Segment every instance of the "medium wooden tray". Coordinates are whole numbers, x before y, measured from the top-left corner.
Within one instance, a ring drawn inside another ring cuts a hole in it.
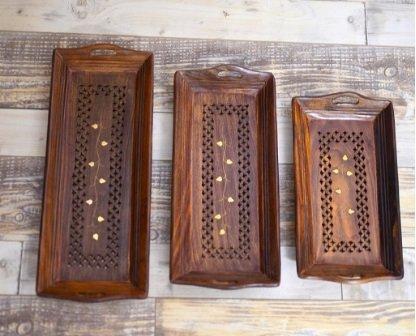
[[[386,100],[372,99],[353,93],[346,92],[318,97],[299,97],[293,99],[294,157],[296,188],[296,236],[298,273],[300,277],[316,277],[339,282],[361,282],[378,279],[399,279],[403,277],[403,264],[399,206],[398,178],[396,159],[394,114],[391,102]]]
[[[143,298],[147,296],[148,280],[149,229],[153,76],[153,57],[151,53],[128,50],[112,45],[102,44],[76,49],[56,49],[54,53],[44,198],[37,283],[38,295],[86,301],[94,301],[119,298]]]
[[[197,285],[221,288],[237,288],[251,286],[275,286],[279,284],[280,273],[277,142],[275,107],[275,85],[273,74],[252,71],[235,66],[223,65],[211,69],[175,72],[175,96],[172,217],[170,278],[173,283]]]

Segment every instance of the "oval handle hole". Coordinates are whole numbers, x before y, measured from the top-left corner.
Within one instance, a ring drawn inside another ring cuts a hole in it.
[[[241,78],[242,76],[239,72],[235,71],[232,71],[224,70],[217,73],[218,78],[219,77],[228,77],[237,78]]]
[[[98,298],[102,297],[106,294],[99,292],[78,292],[78,295],[82,297],[85,297]]]
[[[90,54],[92,56],[112,56],[117,54],[115,50],[107,49],[94,49],[96,50],[92,50]]]
[[[336,105],[356,105],[359,103],[359,99],[357,97],[349,96],[339,96],[341,97],[337,97],[332,100],[332,103]]]
[[[341,279],[345,280],[354,281],[361,280],[362,278],[362,276],[360,275],[354,275],[352,276],[340,276]]]

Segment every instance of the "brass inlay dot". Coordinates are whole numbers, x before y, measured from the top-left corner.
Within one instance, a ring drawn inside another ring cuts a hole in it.
[[[346,174],[348,175],[346,176],[351,176],[354,174],[352,172],[348,170]]]
[[[223,146],[223,142],[222,141],[218,141],[217,143],[216,141],[217,146],[222,147]]]
[[[103,178],[100,178],[99,181],[100,184],[103,184],[107,181]]]
[[[90,205],[94,202],[93,201],[92,199],[88,199],[87,201],[86,199],[86,203],[89,205]]]
[[[95,232],[92,236],[92,237],[94,240],[98,240],[99,239],[99,235],[96,233]]]
[[[227,159],[226,162],[226,164],[230,165],[233,164],[233,161],[229,159]]]
[[[224,229],[220,229],[219,234],[221,235],[225,235],[225,230]]]
[[[104,147],[108,145],[109,144],[105,141],[102,141],[101,143],[102,144],[100,145]]]
[[[338,188],[336,190],[335,188],[335,192],[338,194],[341,194],[341,190],[342,189]]]
[[[349,210],[348,208],[348,213],[351,215],[355,213],[355,211],[354,210],[350,208]]]
[[[220,220],[222,218],[220,214],[217,214],[213,217],[217,220]]]
[[[91,161],[87,164],[91,167],[94,167],[95,163],[92,161]]]
[[[98,124],[94,123],[96,124],[93,124],[90,126],[94,129],[98,129]]]
[[[335,170],[334,168],[332,172],[335,174],[338,174],[339,173],[339,169],[335,168]]]
[[[220,176],[216,178],[216,181],[220,182],[224,179]]]
[[[102,216],[98,216],[97,219],[98,222],[103,222],[105,220]]]
[[[348,160],[348,156],[344,154],[342,158],[344,160],[342,161],[347,161]]]
[[[234,201],[235,200],[231,197],[228,197],[227,200],[229,203],[233,203]]]

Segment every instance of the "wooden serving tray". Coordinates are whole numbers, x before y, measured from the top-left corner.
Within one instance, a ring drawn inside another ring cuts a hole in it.
[[[373,99],[349,92],[317,97],[299,97],[293,99],[294,157],[296,188],[296,236],[298,276],[303,277],[314,277],[341,282],[366,281],[378,279],[399,279],[403,277],[403,264],[399,206],[399,197],[395,139],[394,113],[392,104],[389,100]]]
[[[54,53],[44,198],[37,283],[38,295],[86,301],[93,301],[118,298],[146,298],[148,289],[149,217],[150,203],[152,104],[153,96],[153,57],[151,53],[124,49],[113,45],[103,44],[74,49],[56,49]]]
[[[275,286],[279,284],[280,273],[277,142],[275,107],[275,85],[273,74],[252,71],[236,66],[223,65],[210,69],[175,72],[174,152],[173,159],[173,188],[170,280],[174,283],[197,285],[221,288],[237,288],[249,286]]]

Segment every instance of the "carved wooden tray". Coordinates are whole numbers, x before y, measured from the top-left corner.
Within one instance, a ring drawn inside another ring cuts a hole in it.
[[[223,65],[210,69],[175,72],[174,156],[173,161],[173,188],[170,280],[174,283],[198,285],[220,288],[236,288],[250,286],[278,286],[280,275],[277,140],[275,109],[275,87],[273,74],[250,71],[236,66]]]
[[[339,282],[359,282],[377,279],[399,279],[403,277],[403,268],[395,139],[394,112],[390,100],[370,99],[354,93],[347,92],[318,97],[299,97],[293,99],[294,149],[294,157],[296,188],[296,236],[298,273],[300,277],[316,277]]]
[[[143,298],[147,296],[148,284],[149,221],[150,199],[151,142],[153,79],[153,57],[151,53],[124,49],[113,45],[94,45],[77,49],[56,49],[54,53],[44,198],[37,283],[37,291],[39,295],[77,300],[90,301],[118,298]]]

